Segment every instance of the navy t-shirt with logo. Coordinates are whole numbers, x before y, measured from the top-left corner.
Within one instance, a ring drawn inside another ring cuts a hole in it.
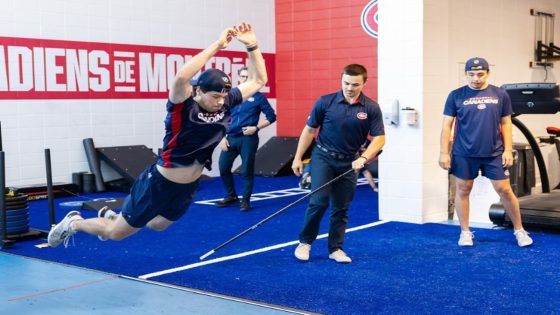
[[[353,104],[349,104],[345,99],[342,91],[322,96],[316,102],[307,121],[308,126],[314,128],[321,127],[316,142],[329,151],[345,155],[352,155],[358,152],[367,139],[368,133],[373,137],[377,136],[384,135],[384,128],[381,111],[379,105],[362,93],[359,97],[357,102]]]
[[[447,116],[456,117],[455,122],[455,133],[452,154],[467,157],[493,157],[501,155],[504,149],[503,144],[503,138],[501,130],[501,121],[503,117],[508,116],[512,114],[512,108],[510,99],[506,91],[498,87],[491,85],[482,90],[476,90],[472,89],[466,85],[451,92],[446,101],[443,114]]]
[[[174,167],[189,166],[196,160],[210,169],[212,153],[215,148],[225,135],[231,121],[231,108],[242,103],[243,99],[240,91],[237,87],[230,90],[225,100],[223,108],[217,112],[207,112],[194,101],[193,97],[190,97],[182,103],[174,104],[168,100],[167,105],[167,115],[165,119],[165,135],[163,141],[163,149],[161,154],[157,163],[164,167]]]

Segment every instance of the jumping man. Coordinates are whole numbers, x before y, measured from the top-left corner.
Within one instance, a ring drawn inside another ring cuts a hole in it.
[[[204,167],[210,168],[212,152],[225,135],[230,121],[231,109],[250,97],[267,83],[267,75],[264,60],[257,44],[257,40],[250,24],[242,23],[237,26],[225,29],[214,43],[191,59],[179,69],[172,83],[167,104],[167,116],[165,120],[165,135],[163,141],[163,151],[156,164],[149,166],[138,178],[132,186],[130,194],[125,201],[122,212],[113,219],[106,218],[114,213],[107,211],[100,213],[98,218],[83,219],[78,211],[69,212],[65,218],[50,230],[47,241],[52,248],[62,243],[66,245],[70,237],[80,231],[99,236],[103,239],[121,240],[132,235],[145,226],[158,231],[164,230],[185,213],[192,201]],[[215,69],[208,69],[201,74],[196,82],[190,81],[217,52],[226,48],[234,37],[247,47],[249,70],[253,72],[251,79],[232,89],[230,78],[222,71]]]

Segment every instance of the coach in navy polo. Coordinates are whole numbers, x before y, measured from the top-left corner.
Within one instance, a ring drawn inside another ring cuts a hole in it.
[[[343,69],[341,76],[342,90],[320,97],[315,104],[300,137],[292,168],[296,175],[300,176],[303,170],[302,157],[313,141],[316,129],[320,127],[316,145],[312,152],[311,165],[311,189],[314,190],[342,174],[348,173],[324,189],[318,191],[311,196],[304,220],[304,224],[299,236],[299,244],[294,253],[297,259],[304,261],[309,260],[311,245],[318,235],[320,222],[330,202],[331,211],[328,244],[329,258],[341,263],[351,263],[351,258],[347,256],[342,248],[348,219],[348,209],[354,195],[357,181],[357,171],[363,168],[366,162],[374,158],[382,148],[385,142],[384,129],[381,111],[378,104],[361,92],[367,80],[367,69],[361,65],[350,64]],[[360,157],[358,152],[367,139],[369,134],[375,138]],[[356,171],[347,173],[351,168]]]

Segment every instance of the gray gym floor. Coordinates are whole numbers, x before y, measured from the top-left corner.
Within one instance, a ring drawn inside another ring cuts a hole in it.
[[[110,314],[114,315],[125,314],[232,314],[306,314],[305,312],[283,309],[273,306],[188,290],[125,278],[110,274],[24,257],[0,253],[0,314],[26,314],[56,315],[65,314]]]

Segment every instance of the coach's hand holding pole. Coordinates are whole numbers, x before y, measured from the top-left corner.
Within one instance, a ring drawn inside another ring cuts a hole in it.
[[[380,152],[385,143],[385,135],[376,136],[371,142],[363,153],[356,159],[352,163],[352,168],[357,172],[363,168],[371,159],[377,156]]]

